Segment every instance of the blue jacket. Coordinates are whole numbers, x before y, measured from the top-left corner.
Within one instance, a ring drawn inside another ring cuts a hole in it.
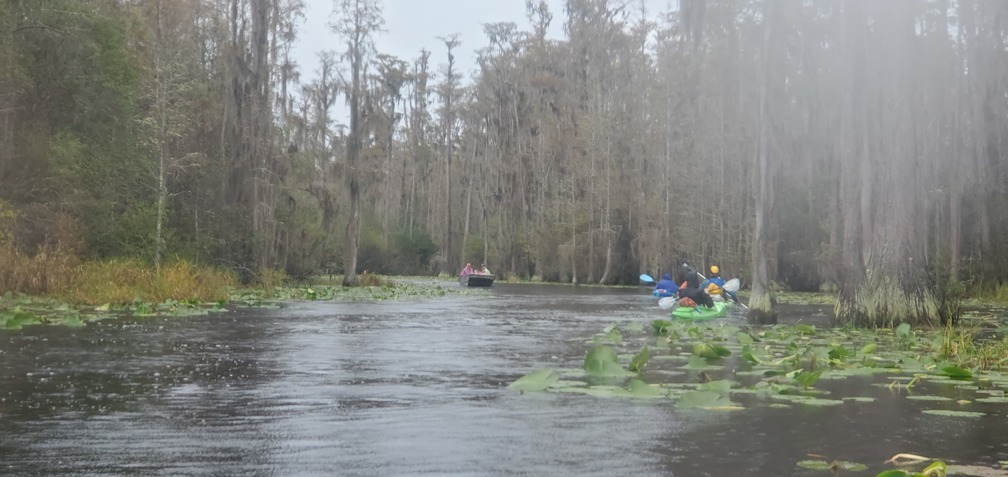
[[[678,291],[678,287],[672,279],[669,273],[665,273],[662,280],[658,281],[655,287],[655,290],[664,290],[669,293],[674,294]]]
[[[714,284],[721,288],[723,288],[726,282],[722,277],[715,275],[710,277],[709,276],[709,281]]]

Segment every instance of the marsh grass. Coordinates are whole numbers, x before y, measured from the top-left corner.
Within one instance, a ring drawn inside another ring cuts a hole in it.
[[[229,299],[228,288],[235,285],[236,279],[232,273],[212,268],[198,266],[185,261],[172,262],[153,268],[136,260],[112,260],[100,262],[86,262],[74,268],[70,287],[56,294],[69,301],[79,303],[121,303],[139,300],[151,302],[162,302],[168,300],[210,302],[223,301]]]
[[[998,340],[994,339],[980,339],[978,330],[965,327],[954,327],[946,326],[943,332],[940,350],[940,355],[964,368],[985,370],[996,369],[1003,369],[1008,362],[1008,337],[1002,337]]]
[[[994,301],[1003,302],[1008,302],[1008,283],[1002,283],[993,289],[992,293],[990,298]]]
[[[63,290],[67,288],[72,280],[71,271],[79,265],[79,260],[73,255],[59,251],[41,252],[32,257],[22,253],[13,246],[0,246],[0,291],[20,293],[31,295],[46,295],[51,294],[53,290]]]
[[[155,268],[138,260],[118,259],[103,261],[82,261],[72,254],[59,251],[43,251],[31,257],[10,246],[2,246],[0,250],[0,291],[43,297],[48,296],[74,303],[86,304],[125,303],[137,301],[162,302],[166,300],[214,302],[228,299],[228,287],[234,286],[235,278],[230,272],[196,265],[183,261],[167,263]]]

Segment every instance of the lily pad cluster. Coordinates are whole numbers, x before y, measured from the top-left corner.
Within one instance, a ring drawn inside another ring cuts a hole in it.
[[[609,325],[591,338],[581,369],[539,369],[517,380],[509,387],[524,392],[580,393],[599,397],[666,398],[681,408],[740,410],[758,405],[771,407],[865,405],[876,400],[875,396],[839,395],[843,386],[821,386],[825,382],[857,378],[870,379],[893,394],[909,399],[925,416],[971,418],[989,415],[992,405],[1008,403],[1006,369],[976,370],[961,366],[942,355],[948,336],[941,331],[914,330],[905,323],[894,329],[820,328],[807,324],[752,327],[732,324],[653,320],[648,329],[637,324]],[[976,398],[966,399],[948,397],[971,392]]]
[[[265,289],[231,289],[229,301],[208,302],[197,300],[167,300],[163,302],[149,302],[138,299],[128,303],[107,303],[99,306],[71,304],[48,298],[8,293],[0,298],[0,329],[17,330],[29,325],[51,324],[75,327],[80,327],[89,322],[125,315],[138,316],[196,316],[229,311],[227,307],[279,308],[283,302],[292,300],[321,301],[388,300],[404,298],[429,298],[443,296],[454,293],[479,293],[474,291],[436,284],[398,283],[391,285],[364,287],[349,287],[322,285],[310,286],[276,287]]]
[[[193,316],[227,311],[223,302],[211,303],[204,303],[197,301],[185,301],[169,300],[159,303],[153,303],[137,300],[131,303],[117,304],[106,304],[98,306],[74,305],[47,298],[39,298],[20,295],[7,294],[0,301],[0,329],[19,330],[26,326],[48,324],[75,327],[81,327],[90,322],[126,315],[139,316]]]

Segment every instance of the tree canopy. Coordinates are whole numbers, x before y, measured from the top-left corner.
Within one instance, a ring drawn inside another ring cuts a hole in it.
[[[304,0],[10,0],[0,4],[0,210],[10,216],[0,237],[26,253],[59,249],[86,257],[178,257],[235,268],[250,278],[266,267],[305,277],[319,272],[454,273],[465,262],[487,262],[499,275],[578,283],[634,283],[639,273],[677,273],[680,264],[715,265],[751,284],[754,304],[772,318],[775,289],[838,291],[837,317],[854,323],[940,322],[947,283],[994,286],[1008,279],[1008,162],[1005,158],[1008,124],[1008,3],[968,0],[717,0],[680,2],[679,10],[652,12],[629,0],[566,0],[562,11],[550,11],[544,2],[528,2],[529,31],[511,23],[485,24],[486,46],[478,49],[478,69],[470,79],[460,75],[452,53],[467,46],[446,30],[443,49],[401,59],[373,50],[372,36],[381,34],[381,8],[374,0],[339,0],[330,20],[344,47],[320,53],[315,77],[306,83],[291,56]],[[562,22],[564,35],[551,38],[551,23]],[[339,100],[346,99],[351,116],[340,118]]]

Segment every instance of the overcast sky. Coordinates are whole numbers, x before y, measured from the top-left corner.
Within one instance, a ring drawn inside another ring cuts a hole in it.
[[[410,63],[418,57],[422,48],[431,50],[431,69],[438,72],[442,64],[448,63],[443,41],[438,38],[457,33],[460,42],[455,56],[466,82],[475,67],[475,51],[488,45],[483,29],[483,23],[514,22],[522,32],[530,30],[525,11],[525,0],[383,0],[385,22],[384,31],[375,37],[377,52],[393,55]],[[295,56],[300,67],[302,83],[309,83],[316,75],[317,53],[323,50],[343,51],[344,47],[328,26],[334,4],[333,0],[306,0],[306,20],[300,32]],[[553,18],[550,37],[562,38],[563,15],[563,0],[547,0]],[[678,0],[643,0],[651,17],[669,9],[669,4],[678,4]],[[641,0],[633,0],[634,5]]]

